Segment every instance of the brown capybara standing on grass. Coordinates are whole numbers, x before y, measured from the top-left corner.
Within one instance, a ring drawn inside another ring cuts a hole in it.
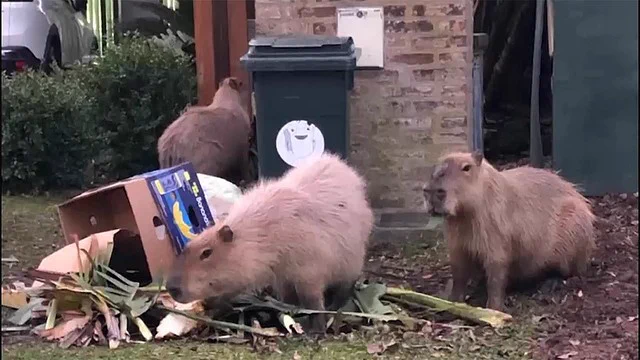
[[[179,302],[187,302],[198,299],[212,299],[227,300],[238,294],[270,288],[277,299],[306,308],[320,310],[329,309],[336,310],[343,305],[350,295],[354,284],[362,272],[366,250],[373,223],[373,214],[366,197],[366,183],[358,173],[335,155],[325,154],[290,170],[281,179],[263,181],[250,190],[232,206],[226,218],[191,241],[179,257],[167,285],[170,294]],[[324,333],[325,317],[320,315],[312,318],[311,331]]]
[[[487,307],[499,310],[503,308],[505,292],[508,285],[544,278],[548,273],[556,273],[563,277],[579,275],[585,270],[595,244],[594,225],[595,218],[588,201],[577,191],[573,185],[551,171],[527,167],[521,167],[500,172],[485,160],[481,153],[453,153],[440,158],[424,191],[427,206],[432,213],[445,216],[445,235],[448,245],[453,282],[450,297],[451,301],[464,301],[468,281],[478,270],[485,275],[487,290]]]
[[[242,85],[241,81],[235,78],[227,78],[221,82],[211,104],[205,107],[190,107],[176,120],[168,126],[158,141],[159,164],[161,168],[171,167],[187,161],[191,162],[197,172],[226,179],[238,185],[242,180],[249,181],[248,176],[249,165],[248,158],[249,154],[250,120],[242,104],[239,91]]]

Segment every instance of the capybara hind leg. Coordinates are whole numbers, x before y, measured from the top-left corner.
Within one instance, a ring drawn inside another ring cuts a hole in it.
[[[452,251],[450,254],[450,261],[452,273],[452,279],[451,290],[448,295],[449,301],[459,302],[464,302],[468,282],[471,278],[472,265],[470,259],[460,251]]]
[[[501,262],[493,262],[485,265],[487,289],[487,303],[486,307],[492,309],[501,311],[504,306],[504,300],[506,288],[508,280],[508,265]]]

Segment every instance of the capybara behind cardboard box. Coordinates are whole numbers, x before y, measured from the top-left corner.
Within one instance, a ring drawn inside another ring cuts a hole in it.
[[[249,144],[251,129],[250,120],[241,102],[240,91],[242,84],[237,78],[227,78],[221,82],[212,102],[208,107],[190,107],[177,119],[167,127],[158,141],[158,148],[159,163],[162,168],[169,167],[187,161],[191,162],[198,173],[224,178],[238,185],[243,181],[250,181],[249,156]]]

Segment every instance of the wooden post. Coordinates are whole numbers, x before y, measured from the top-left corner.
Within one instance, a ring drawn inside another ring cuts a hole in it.
[[[248,25],[247,0],[229,0],[227,5],[229,32],[229,58],[230,74],[235,77],[241,80],[245,86],[246,91],[249,95],[251,92],[250,78],[246,70],[241,65],[239,59],[248,51]],[[247,103],[247,110],[251,117],[252,109],[250,99]]]
[[[210,104],[216,89],[216,84],[215,80],[216,76],[215,70],[214,49],[215,38],[214,13],[214,0],[200,0],[193,2],[194,16],[194,27],[196,54],[198,101],[199,105],[206,105]]]
[[[214,95],[218,84],[226,76],[233,76],[238,78],[250,88],[248,73],[244,70],[238,59],[247,52],[248,44],[247,0],[196,0],[194,4],[194,24],[196,48],[196,59],[198,90],[198,99],[199,105],[209,105]],[[248,103],[248,111],[252,107]]]
[[[536,14],[534,34],[534,45],[532,69],[531,101],[530,110],[530,152],[529,150],[530,165],[537,168],[543,168],[543,153],[541,135],[539,112],[539,87],[540,75],[541,53],[543,20],[545,5],[545,0],[536,0]]]

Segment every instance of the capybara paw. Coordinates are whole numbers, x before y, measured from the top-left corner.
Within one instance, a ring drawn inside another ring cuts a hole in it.
[[[323,314],[316,314],[314,315],[310,315],[306,318],[301,319],[299,322],[303,329],[305,333],[311,337],[319,335],[324,335],[326,332],[326,324],[323,316],[317,316]]]
[[[542,293],[552,293],[556,291],[561,285],[562,283],[562,279],[556,278],[550,278],[543,281],[538,290]]]
[[[487,301],[486,308],[491,309],[498,311],[504,311],[504,299],[491,298]]]

